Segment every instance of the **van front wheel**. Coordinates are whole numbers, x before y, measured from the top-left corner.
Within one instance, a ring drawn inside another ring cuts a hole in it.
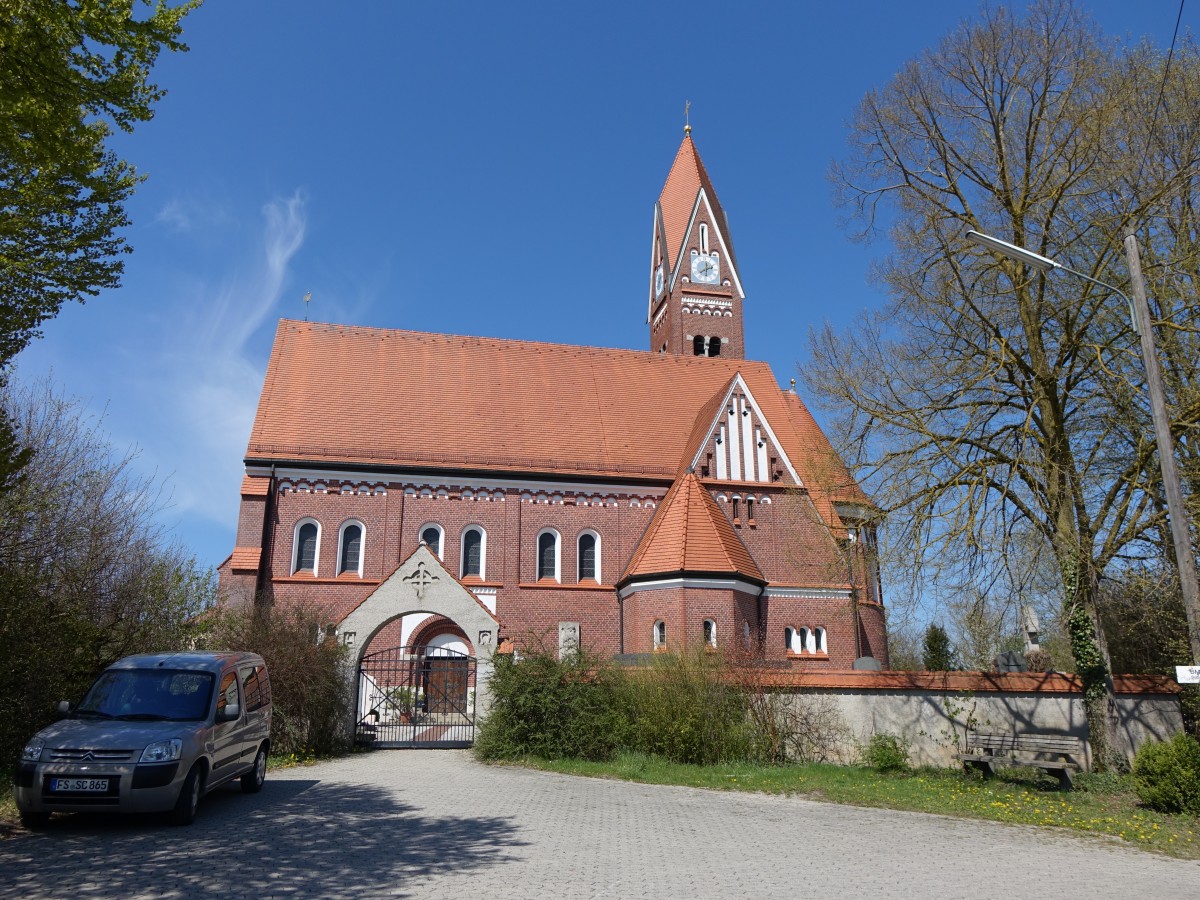
[[[265,780],[267,761],[267,755],[265,747],[260,747],[255,758],[253,769],[241,777],[242,792],[252,794],[261,791]]]
[[[171,813],[171,820],[174,825],[191,825],[195,818],[203,786],[199,766],[194,766],[186,778],[175,806]]]

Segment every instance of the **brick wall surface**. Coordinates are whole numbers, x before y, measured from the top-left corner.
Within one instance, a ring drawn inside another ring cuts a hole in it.
[[[240,508],[236,534],[235,545],[241,547],[260,547],[264,536],[264,516],[268,497],[264,496],[243,496]]]
[[[854,659],[853,619],[848,601],[771,599],[763,603],[764,624],[760,633],[758,596],[722,590],[676,588],[636,592],[624,601],[624,647],[621,640],[621,609],[614,589],[668,486],[591,492],[560,490],[532,491],[500,486],[484,490],[443,483],[346,483],[312,480],[272,494],[268,508],[261,497],[244,497],[241,521],[248,533],[268,519],[262,583],[268,600],[281,605],[302,607],[335,624],[362,603],[419,544],[422,529],[434,523],[443,529],[440,558],[452,575],[461,576],[462,533],[470,526],[485,531],[482,577],[465,583],[494,591],[502,638],[556,647],[559,622],[579,622],[582,645],[601,654],[651,651],[653,622],[660,618],[667,622],[669,646],[702,642],[704,619],[714,620],[720,647],[741,639],[744,624],[750,626],[753,646],[761,646],[769,659],[789,659],[783,647],[783,627],[823,627],[827,630],[828,658],[791,658],[794,668],[848,666]],[[802,491],[767,485],[745,485],[738,495],[756,497],[755,525],[743,521],[736,529],[771,582],[847,586],[839,570],[845,558]],[[317,572],[292,572],[293,541],[298,524],[310,518],[320,524]],[[340,528],[351,520],[364,526],[362,573],[338,573]],[[863,651],[887,659],[881,609],[861,604],[860,641]],[[537,581],[537,536],[546,528],[559,534],[560,579]],[[578,538],[586,530],[599,535],[599,583],[578,580]],[[253,594],[255,574],[221,570],[221,591]],[[730,489],[722,486],[722,509],[731,517]],[[399,625],[372,641],[399,640]]]

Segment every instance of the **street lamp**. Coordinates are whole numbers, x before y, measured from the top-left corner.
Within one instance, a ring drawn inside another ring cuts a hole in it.
[[[1168,514],[1179,573],[1182,597],[1188,624],[1193,664],[1200,666],[1200,589],[1179,476],[1164,398],[1162,379],[1141,270],[1137,241],[1132,229],[1127,233],[1124,243],[1130,274],[1133,299],[1114,286],[1072,269],[1052,259],[1003,240],[973,230],[966,233],[968,239],[993,251],[1046,273],[1059,269],[1110,290],[1124,298],[1129,306],[1133,328],[1140,338],[1156,440],[1168,510]]]
[[[1060,269],[1095,284],[1107,288],[1125,299],[1130,311],[1131,325],[1136,335],[1142,333],[1133,301],[1117,287],[1070,268],[1052,259],[1033,252],[1019,246],[983,233],[971,230],[966,233],[966,237],[973,242],[986,247],[1000,254],[1024,263],[1045,273],[1056,269]]]

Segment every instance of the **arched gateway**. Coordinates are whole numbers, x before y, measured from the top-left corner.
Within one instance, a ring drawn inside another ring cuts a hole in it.
[[[495,614],[448,572],[432,551],[423,543],[340,624],[340,630],[361,637],[353,667],[347,675],[355,679],[357,694],[354,727],[356,739],[383,747],[460,747],[472,744],[477,715],[485,714],[490,704],[489,685],[498,626]],[[413,614],[429,614],[450,620],[465,639],[464,643],[436,641],[381,648],[372,647],[372,640],[391,623]]]

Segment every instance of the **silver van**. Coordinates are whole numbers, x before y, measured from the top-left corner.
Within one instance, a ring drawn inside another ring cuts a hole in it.
[[[168,811],[176,824],[191,824],[202,795],[238,777],[244,792],[257,793],[263,785],[270,745],[271,687],[265,663],[259,655],[241,652],[183,652],[129,656],[106,668],[74,709],[64,701],[58,708],[65,717],[37,733],[24,748],[14,776],[14,796],[23,822],[28,828],[46,824],[53,812],[90,811],[148,812]]]

